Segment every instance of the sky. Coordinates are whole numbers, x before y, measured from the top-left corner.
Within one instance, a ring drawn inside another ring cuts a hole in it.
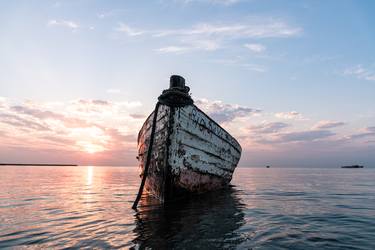
[[[0,162],[31,163],[73,163],[85,165],[118,165],[135,166],[137,153],[136,136],[144,121],[151,112],[160,93],[168,87],[170,74],[179,74],[185,78],[197,106],[217,121],[239,141],[243,149],[240,166],[315,167],[335,167],[351,164],[361,164],[375,167],[375,11],[375,1],[350,1],[208,0],[92,1],[16,1],[0,1]]]

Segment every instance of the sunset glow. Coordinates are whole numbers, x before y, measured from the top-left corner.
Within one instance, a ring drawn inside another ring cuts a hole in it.
[[[151,3],[129,2],[93,3],[88,10],[84,2],[1,2],[0,7],[1,16],[12,21],[0,23],[0,66],[4,71],[0,78],[0,160],[7,162],[23,161],[40,162],[66,161],[79,164],[112,165],[136,165],[137,134],[146,118],[152,111],[159,95],[167,88],[170,74],[179,74],[185,77],[196,104],[240,141],[243,151],[240,166],[278,165],[283,166],[334,166],[345,163],[375,163],[375,104],[374,94],[375,68],[372,56],[375,52],[373,28],[360,22],[373,23],[372,8],[361,2],[349,1],[346,5],[338,4],[331,8],[337,11],[334,19],[319,2],[287,2],[282,6],[273,7],[261,1],[200,1],[155,1]]]
[[[95,153],[104,151],[106,149],[103,146],[94,144],[90,142],[89,142],[80,141],[76,143],[81,146],[83,150],[84,151],[88,153],[93,154]]]

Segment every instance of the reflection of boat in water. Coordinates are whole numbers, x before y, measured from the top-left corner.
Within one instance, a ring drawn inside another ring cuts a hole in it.
[[[150,196],[144,196],[140,203],[141,204],[136,215],[136,227],[134,230],[136,237],[133,241],[136,249],[170,249],[221,249],[230,246],[238,245],[246,239],[236,230],[245,224],[243,210],[244,206],[241,202],[238,196],[238,191],[231,187],[217,192],[211,192],[181,200],[178,202],[172,202],[167,205],[162,205],[156,200]]]
[[[147,118],[138,135],[138,157],[140,164],[142,180],[139,194],[133,207],[135,208],[144,187],[150,193],[156,197],[162,202],[178,198],[188,193],[200,193],[219,189],[224,187],[230,182],[241,155],[241,146],[232,136],[194,104],[189,94],[189,87],[185,86],[185,79],[175,75],[170,78],[170,88],[163,91],[153,113]]]

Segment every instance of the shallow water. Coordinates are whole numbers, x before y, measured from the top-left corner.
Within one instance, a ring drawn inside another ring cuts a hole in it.
[[[123,167],[12,167],[0,167],[0,248],[110,248],[138,248],[215,249],[219,248],[258,249],[375,249],[375,169],[276,169],[238,168],[232,181],[233,187],[222,191],[196,197],[189,200],[162,207],[149,197],[144,196],[137,213],[130,208],[135,197],[140,181],[137,168]]]

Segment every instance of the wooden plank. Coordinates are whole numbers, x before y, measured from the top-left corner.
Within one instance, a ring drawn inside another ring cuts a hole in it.
[[[202,174],[208,174],[218,176],[227,180],[231,179],[234,169],[237,165],[240,158],[241,148],[236,140],[223,129],[202,112],[193,105],[177,109],[174,117],[175,122],[171,136],[172,143],[169,152],[169,163],[172,167],[173,174],[178,176],[182,169],[191,169]]]

